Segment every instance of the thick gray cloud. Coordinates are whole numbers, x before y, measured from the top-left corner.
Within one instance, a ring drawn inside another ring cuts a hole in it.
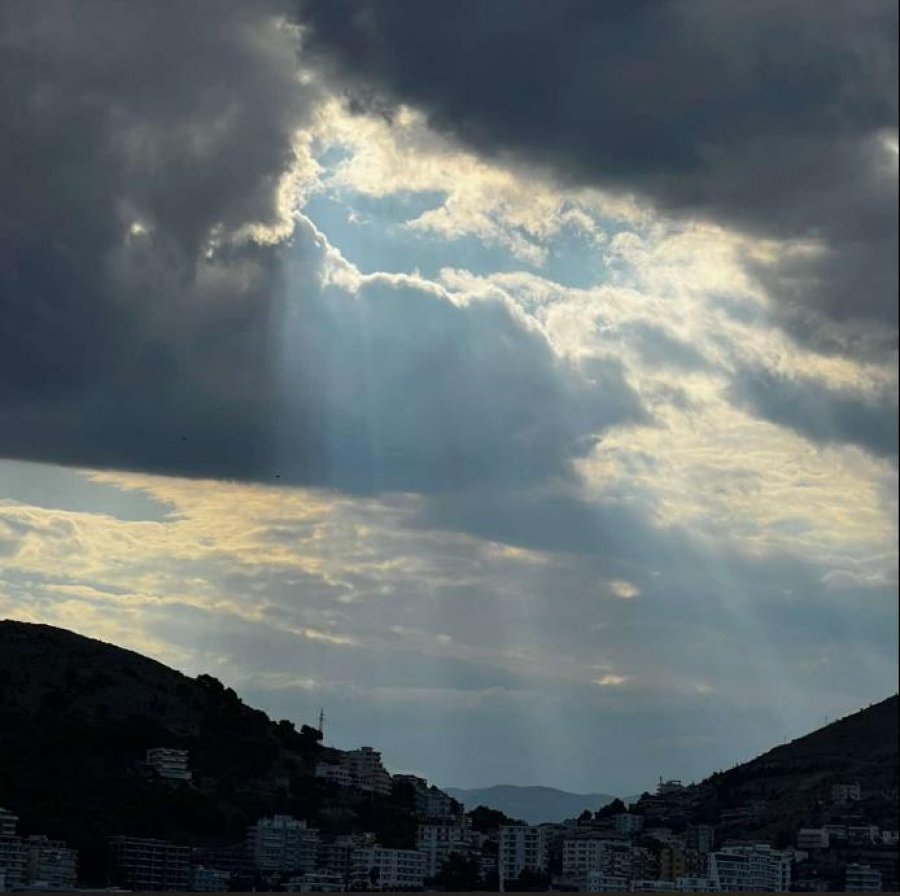
[[[829,388],[817,380],[802,377],[791,378],[763,369],[739,371],[730,390],[732,400],[752,413],[779,425],[788,427],[819,444],[854,444],[877,456],[896,459],[898,452],[898,411],[896,393],[885,392],[880,395],[867,395]]]
[[[319,96],[298,78],[301,44],[278,4],[207,3],[182,6],[59,1],[48,5],[9,3],[0,12],[2,39],[0,110],[7,132],[0,151],[0,308],[0,454],[10,457],[215,477],[271,479],[355,488],[443,489],[463,482],[526,479],[562,472],[568,458],[587,449],[586,437],[612,423],[643,416],[618,367],[583,373],[557,361],[545,339],[499,301],[459,306],[415,284],[385,278],[367,282],[357,293],[337,288],[323,292],[319,281],[328,248],[305,223],[295,232],[293,247],[240,240],[247,227],[285,225],[277,190],[294,160],[292,142]]]
[[[897,165],[879,136],[897,129],[897,6],[890,0],[846,0],[825,4],[807,0],[770,0],[749,4],[736,0],[652,0],[615,2],[515,0],[410,3],[399,0],[307,0],[301,5],[324,58],[335,58],[358,102],[385,102],[380,96],[424,107],[434,125],[484,152],[548,166],[560,179],[642,194],[666,212],[708,218],[750,233],[786,240],[817,240],[824,251],[760,270],[793,333],[828,349],[869,351],[897,346]]]

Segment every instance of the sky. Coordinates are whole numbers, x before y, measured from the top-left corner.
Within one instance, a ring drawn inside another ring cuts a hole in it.
[[[313,724],[324,705],[326,741],[342,748],[374,744],[392,772],[416,772],[445,787],[532,784],[624,795],[650,788],[660,775],[694,781],[896,692],[898,667],[897,5],[891,0],[607,0],[377,0],[198,0],[185,4],[7,0],[0,8],[0,576],[0,616],[57,625],[148,654],[191,675],[212,673],[273,717]]]

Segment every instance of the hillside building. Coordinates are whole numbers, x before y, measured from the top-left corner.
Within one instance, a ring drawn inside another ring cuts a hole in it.
[[[791,860],[788,853],[775,850],[767,844],[748,844],[737,846],[730,846],[709,854],[708,859],[709,876],[716,890],[728,892],[749,891],[784,892],[790,888]]]
[[[189,752],[185,750],[166,747],[157,747],[146,750],[146,764],[160,777],[172,780],[191,781],[191,774],[189,767]]]
[[[845,871],[845,892],[882,892],[882,878],[881,873],[870,865],[860,864],[849,864]]]
[[[47,890],[72,890],[76,887],[77,867],[77,852],[67,847],[64,842],[50,839],[42,835],[31,835],[27,842],[27,862],[26,866],[27,886],[32,889]]]
[[[190,882],[190,847],[178,845],[164,840],[123,836],[115,836],[108,839],[110,864],[113,880],[116,885],[137,891],[156,891],[187,890]]]
[[[317,830],[308,828],[306,822],[286,815],[277,815],[259,819],[256,824],[247,829],[247,846],[256,868],[263,873],[280,872],[297,872],[302,873],[316,869],[319,843],[319,834]]]
[[[354,850],[351,860],[350,886],[354,889],[359,888],[374,890],[419,889],[424,886],[425,874],[425,856],[416,850],[393,849],[377,846]]]

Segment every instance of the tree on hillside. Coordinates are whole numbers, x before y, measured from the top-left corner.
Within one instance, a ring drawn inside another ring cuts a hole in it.
[[[473,830],[484,833],[494,830],[503,825],[507,825],[522,824],[522,822],[511,818],[501,811],[482,805],[478,806],[467,814],[471,821]]]

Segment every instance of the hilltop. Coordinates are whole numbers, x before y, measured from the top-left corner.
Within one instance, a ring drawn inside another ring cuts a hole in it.
[[[314,777],[315,763],[336,753],[321,744],[319,732],[305,725],[298,732],[289,720],[272,721],[265,713],[244,704],[234,691],[207,674],[192,679],[158,662],[116,646],[46,625],[0,620],[0,804],[19,815],[22,833],[43,833],[63,839],[80,851],[82,876],[89,882],[103,882],[106,836],[119,833],[161,837],[192,844],[234,843],[242,839],[247,826],[263,815],[281,811],[305,819],[323,831],[374,831],[383,844],[404,846],[413,844],[417,825],[412,794],[380,796],[351,789]],[[150,774],[143,764],[146,750],[159,745],[188,749],[195,786],[175,786]]]

